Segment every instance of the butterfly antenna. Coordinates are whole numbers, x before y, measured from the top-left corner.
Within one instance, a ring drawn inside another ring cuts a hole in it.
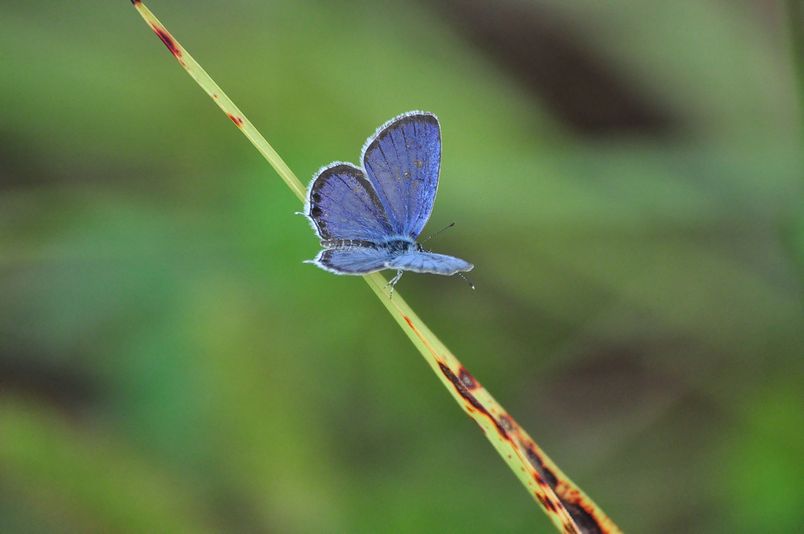
[[[456,273],[472,288],[470,289],[475,290],[476,288],[473,282],[467,277],[462,273]]]
[[[452,227],[456,224],[455,222],[451,222],[451,223],[438,231],[428,236],[424,239],[422,240],[422,244],[423,243],[428,241],[442,232]]]

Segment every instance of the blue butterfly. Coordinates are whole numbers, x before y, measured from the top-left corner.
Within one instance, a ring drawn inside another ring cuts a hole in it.
[[[362,152],[362,167],[342,162],[331,163],[318,171],[310,184],[304,213],[311,221],[324,249],[310,262],[329,272],[344,275],[361,275],[386,269],[396,269],[397,273],[390,283],[392,288],[405,271],[449,275],[470,271],[473,265],[459,258],[425,251],[417,240],[431,213],[438,185],[441,154],[440,126],[435,114],[413,110],[398,116],[381,126],[365,143]]]

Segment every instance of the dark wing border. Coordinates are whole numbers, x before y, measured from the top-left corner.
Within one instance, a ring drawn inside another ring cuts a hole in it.
[[[331,259],[332,255],[349,249],[325,249],[320,251],[314,259],[303,262],[315,265],[320,268],[333,274],[342,275],[361,276],[386,269],[387,257],[380,257],[379,253],[381,249],[373,248],[366,248],[378,252],[377,265],[368,270],[348,270],[334,266]]]
[[[320,168],[314,175],[307,189],[307,195],[305,200],[304,215],[310,220],[311,225],[321,241],[326,241],[331,239],[331,234],[329,234],[323,221],[318,220],[314,211],[317,207],[319,200],[316,196],[323,185],[325,180],[333,171],[337,172],[348,171],[366,191],[371,199],[385,219],[385,221],[388,221],[387,213],[383,204],[380,200],[370,181],[366,178],[365,171],[361,168],[348,162],[334,161]]]

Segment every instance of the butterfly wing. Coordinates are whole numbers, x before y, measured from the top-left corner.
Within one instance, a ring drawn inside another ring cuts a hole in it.
[[[437,118],[431,113],[417,111],[400,115],[379,128],[373,137],[369,138],[364,147],[362,161],[367,177],[384,207],[391,226],[396,234],[409,237],[414,240],[419,236],[431,213],[437,189],[440,169],[441,147],[440,127]]]
[[[322,250],[315,259],[310,262],[325,270],[338,274],[361,275],[385,269],[390,256],[387,251],[381,248],[367,247],[349,247]]]
[[[361,169],[347,163],[336,162],[320,170],[314,178],[309,188],[305,213],[312,222],[317,233],[325,246],[336,245],[338,241],[349,240],[365,241],[374,243],[381,242],[393,232],[384,208],[375,191]]]
[[[441,254],[427,252],[413,251],[395,257],[386,263],[386,268],[418,272],[445,275],[453,275],[459,272],[466,272],[472,270],[474,266],[468,262],[459,258]]]

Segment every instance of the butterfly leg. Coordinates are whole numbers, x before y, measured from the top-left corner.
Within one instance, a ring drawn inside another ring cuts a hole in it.
[[[401,270],[397,270],[397,272],[395,276],[387,283],[387,286],[390,286],[390,290],[389,297],[392,297],[396,283],[398,282],[404,273],[405,272]]]

